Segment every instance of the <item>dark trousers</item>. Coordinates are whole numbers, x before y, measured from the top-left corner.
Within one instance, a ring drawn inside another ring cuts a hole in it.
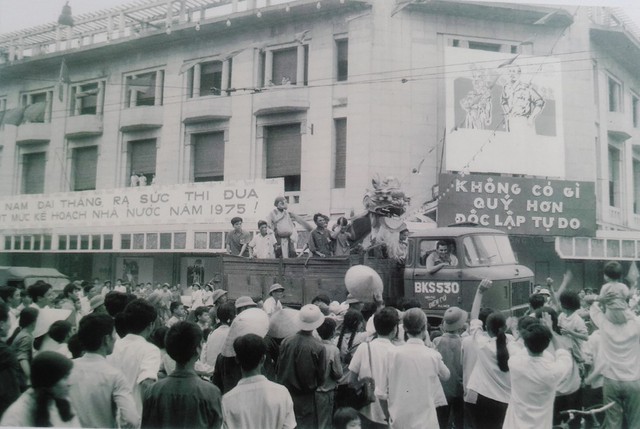
[[[315,392],[312,392],[304,394],[297,394],[290,393],[293,401],[294,412],[298,429],[317,429],[318,424],[317,412],[315,398]]]
[[[503,424],[508,404],[491,399],[479,394],[478,395],[476,406],[476,425],[477,429],[502,429]]]
[[[463,408],[464,418],[464,429],[477,429],[477,425],[475,421],[476,409],[476,403],[464,402]]]
[[[452,428],[459,429],[463,428],[464,422],[464,402],[462,398],[447,398],[448,405],[436,408],[440,429],[445,429]]]
[[[554,416],[553,425],[560,425],[564,418],[566,421],[566,416],[561,416],[561,411],[572,409],[582,409],[582,389],[578,389],[576,392],[565,395],[559,395],[555,397],[554,406]],[[580,418],[577,418],[569,423],[569,429],[580,429]]]

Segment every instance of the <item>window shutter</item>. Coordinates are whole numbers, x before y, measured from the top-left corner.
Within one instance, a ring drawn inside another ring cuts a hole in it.
[[[23,183],[24,187],[23,192],[25,194],[39,194],[44,192],[44,191],[46,156],[46,152],[40,152],[23,155]]]
[[[288,176],[301,174],[301,146],[300,123],[291,124],[267,127],[266,131],[267,137],[266,142],[266,177],[268,178]]]
[[[96,189],[96,174],[97,168],[98,148],[96,146],[78,148],[73,150],[73,170],[74,174],[73,191],[93,190]]]
[[[216,133],[193,134],[193,156],[194,182],[215,181],[220,181],[224,179],[224,154],[225,150],[224,143],[224,132],[214,132]]]
[[[147,139],[149,140],[131,141],[130,144],[130,174],[134,172],[138,173],[142,173],[146,175],[155,174],[156,168],[156,139]]]
[[[335,119],[335,159],[334,182],[334,188],[345,188],[346,180],[346,168],[347,122],[346,118],[342,118],[338,119]]]
[[[291,84],[296,84],[297,80],[297,48],[287,48],[289,49],[278,50],[273,52],[273,67],[272,80],[274,85],[281,85],[284,77],[288,78]]]

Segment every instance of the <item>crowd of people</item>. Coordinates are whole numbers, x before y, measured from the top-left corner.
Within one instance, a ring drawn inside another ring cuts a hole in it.
[[[482,306],[484,296],[492,286],[489,280],[480,281],[470,312],[457,307],[447,308],[440,327],[432,327],[416,299],[403,301],[398,309],[380,302],[364,303],[350,296],[341,304],[321,294],[299,309],[283,307],[284,286],[273,283],[265,297],[243,296],[231,301],[226,291],[211,284],[193,287],[190,303],[170,284],[134,286],[121,282],[71,283],[59,294],[43,281],[22,290],[7,286],[0,287],[0,426],[134,428],[360,428],[549,428],[562,422],[562,411],[611,403],[604,416],[605,428],[640,428],[640,368],[634,359],[640,354],[640,320],[636,315],[638,292],[622,282],[622,266],[612,261],[604,267],[605,281],[598,294],[572,289],[569,274],[555,291],[552,280],[532,293],[527,313],[518,319]],[[569,427],[582,427],[578,418]]]

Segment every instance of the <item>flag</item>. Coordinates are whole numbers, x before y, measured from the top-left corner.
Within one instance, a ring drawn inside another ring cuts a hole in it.
[[[61,102],[64,98],[64,92],[65,84],[69,83],[69,74],[65,59],[63,58],[61,63],[59,75],[59,79],[57,84],[58,90],[58,97]]]
[[[640,279],[640,272],[637,267],[635,261],[632,261],[627,275],[626,278],[629,282],[631,286],[635,286],[637,283],[639,277]]]
[[[518,58],[520,54],[518,53],[513,57],[505,61],[504,62],[497,66],[497,68],[502,68],[510,65]]]

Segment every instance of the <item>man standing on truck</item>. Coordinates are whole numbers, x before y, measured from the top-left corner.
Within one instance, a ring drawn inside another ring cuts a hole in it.
[[[244,256],[249,256],[247,250],[247,246],[251,239],[251,235],[242,229],[243,219],[240,217],[234,217],[231,221],[233,228],[226,236],[226,243],[225,243],[227,252],[233,255]]]
[[[426,266],[429,274],[434,274],[445,267],[456,267],[458,264],[457,256],[450,254],[449,246],[447,242],[443,240],[439,240],[436,245],[436,251],[432,252],[426,259]]]

